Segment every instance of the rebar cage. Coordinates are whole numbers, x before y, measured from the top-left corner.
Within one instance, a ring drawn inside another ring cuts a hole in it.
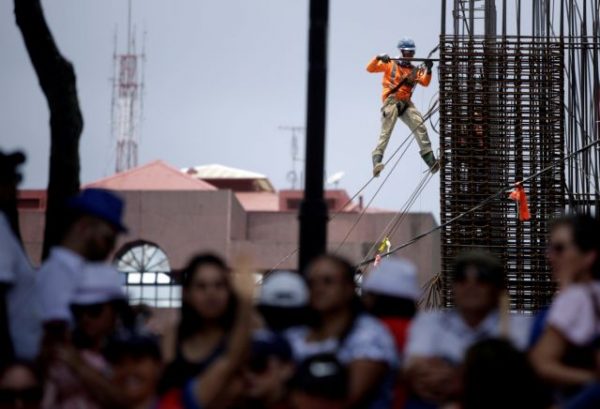
[[[549,224],[554,216],[566,212],[586,212],[600,218],[600,2],[583,0],[441,0],[442,12],[440,43],[440,142],[442,158],[441,180],[442,262],[443,305],[452,306],[451,266],[454,256],[475,245],[490,250],[503,260],[506,270],[506,280],[513,310],[531,312],[547,305],[555,291],[545,256]],[[507,198],[508,187],[524,178],[532,217],[530,221],[519,221],[516,205]],[[451,7],[453,34],[446,34],[446,10]]]
[[[441,224],[467,213],[442,231],[443,297],[445,306],[452,306],[451,263],[457,254],[474,246],[481,247],[494,253],[503,261],[506,269],[506,281],[513,310],[534,311],[547,304],[554,293],[554,286],[545,258],[545,246],[549,222],[564,210],[564,170],[561,160],[564,156],[563,73],[563,49],[560,43],[531,37],[505,38],[442,36],[440,51],[440,145],[442,161],[441,176]],[[558,162],[557,166],[528,182],[525,187],[532,216],[530,221],[520,221],[516,204],[507,197],[511,185]],[[480,203],[486,203],[472,212]]]

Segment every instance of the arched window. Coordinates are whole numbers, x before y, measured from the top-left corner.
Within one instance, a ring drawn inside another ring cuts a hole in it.
[[[146,304],[153,307],[179,307],[181,303],[181,286],[172,278],[170,265],[167,255],[157,244],[141,240],[126,244],[116,253],[114,261],[118,271],[122,273],[124,286],[132,304]]]

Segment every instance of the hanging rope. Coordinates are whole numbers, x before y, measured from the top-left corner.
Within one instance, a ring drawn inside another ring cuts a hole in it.
[[[373,252],[377,249],[379,243],[386,237],[392,237],[405,218],[413,204],[420,195],[434,175],[429,172],[427,172],[421,180],[411,195],[398,213],[396,213],[388,223],[376,241],[367,253],[363,261],[373,256]],[[383,254],[383,251],[378,252]]]
[[[385,184],[408,149],[412,143],[412,139],[406,146],[406,147],[402,153],[397,159],[393,166],[384,179],[374,194],[368,202],[361,211],[358,216],[353,223],[343,239],[338,246],[335,252],[337,254],[341,248],[346,242],[352,232],[367,211],[374,200]],[[408,137],[400,146],[401,147],[408,141]]]

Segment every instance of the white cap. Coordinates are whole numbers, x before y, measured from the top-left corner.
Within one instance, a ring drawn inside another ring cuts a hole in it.
[[[81,281],[79,283],[71,300],[71,304],[80,305],[86,305],[102,303],[117,300],[125,300],[126,296],[122,289],[121,284],[122,281],[117,270],[111,265],[104,263],[86,263],[83,268]]]
[[[293,308],[306,306],[308,304],[309,296],[308,288],[304,280],[299,274],[288,271],[277,271],[268,275],[263,281],[258,300],[259,305],[267,306]]]
[[[362,282],[362,291],[367,292],[395,297],[410,299],[416,301],[420,300],[421,292],[418,282],[417,275],[417,270],[414,264],[408,260],[396,258],[386,258],[380,262],[378,267],[365,277]]]

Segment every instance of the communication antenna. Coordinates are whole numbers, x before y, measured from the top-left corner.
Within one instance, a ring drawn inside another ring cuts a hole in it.
[[[325,182],[329,185],[334,185],[335,189],[338,189],[339,183],[344,176],[345,176],[345,172],[343,171],[339,171],[330,176]]]
[[[138,163],[138,148],[140,135],[143,105],[145,49],[145,34],[141,53],[136,52],[135,29],[132,25],[132,1],[128,0],[127,38],[126,51],[120,55],[117,51],[117,40],[115,34],[115,47],[113,56],[114,66],[112,105],[111,113],[113,137],[116,141],[116,158],[115,169],[117,173],[136,167]]]
[[[292,168],[286,173],[286,178],[291,185],[291,189],[294,190],[296,189],[296,184],[299,180],[299,188],[302,188],[303,183],[302,176],[298,173],[297,169],[298,165],[302,165],[305,161],[299,156],[299,152],[298,133],[304,132],[305,128],[301,126],[279,126],[279,130],[287,131],[291,132],[291,152]]]

